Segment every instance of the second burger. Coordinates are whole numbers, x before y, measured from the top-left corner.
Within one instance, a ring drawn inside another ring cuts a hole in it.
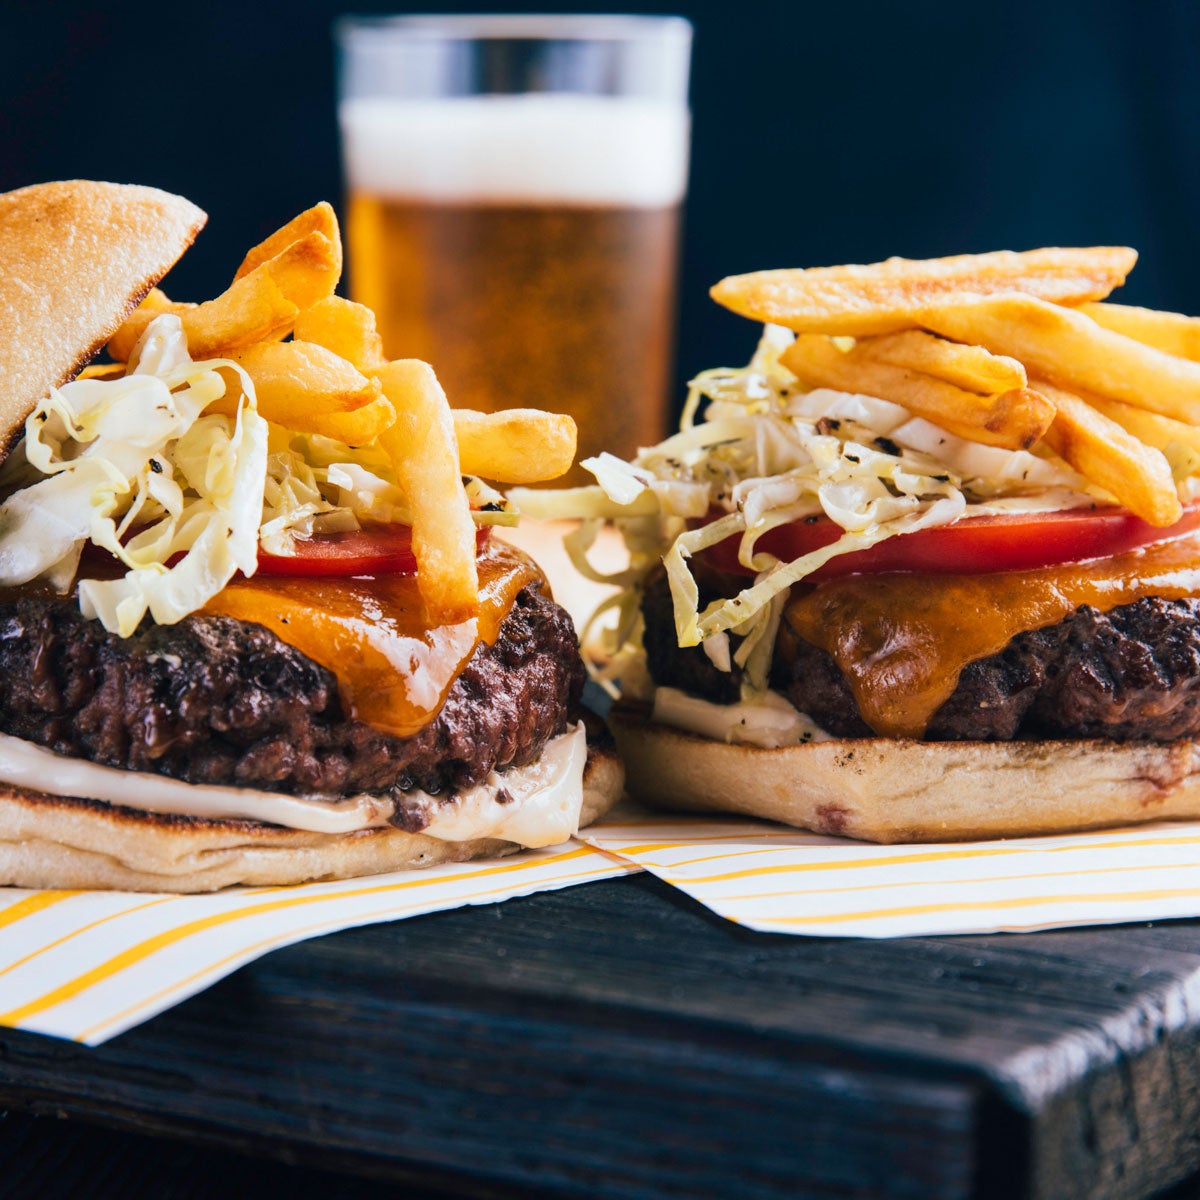
[[[693,381],[680,433],[625,463],[606,454],[588,461],[598,486],[547,497],[514,497],[551,515],[586,518],[571,547],[584,572],[589,542],[606,519],[622,530],[631,555],[598,672],[622,685],[612,720],[636,796],[672,807],[760,814],[817,831],[891,842],[1030,834],[1200,814],[1200,361],[1200,320],[1103,302],[1135,263],[1128,248],[1099,246],[760,273],[726,279],[712,293],[724,306],[768,324],[747,368],[707,370]]]

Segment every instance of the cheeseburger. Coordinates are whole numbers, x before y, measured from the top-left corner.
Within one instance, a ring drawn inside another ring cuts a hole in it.
[[[722,280],[713,297],[767,327],[748,367],[707,371],[693,381],[680,432],[627,463],[606,455],[586,462],[598,486],[559,494],[553,511],[586,518],[571,547],[582,569],[599,526],[612,520],[624,534],[630,557],[596,671],[621,686],[612,721],[636,797],[670,807],[755,814],[820,832],[893,843],[1031,834],[1200,814],[1200,386],[1200,320],[1103,302],[1135,263],[1134,251],[1101,246],[753,274]]]
[[[200,306],[175,303],[154,287],[193,240],[206,216],[186,200],[149,188],[77,181],[30,187],[0,197],[0,438],[6,454],[0,473],[0,886],[196,891],[355,876],[560,843],[610,804],[622,786],[616,757],[586,740],[579,704],[584,675],[573,627],[533,561],[489,536],[516,515],[491,482],[529,482],[565,471],[573,452],[573,426],[547,414],[454,414],[425,363],[384,360],[369,311],[333,295],[342,263],[336,220],[327,204],[310,209],[248,254],[228,292]],[[84,367],[106,344],[111,363]]]

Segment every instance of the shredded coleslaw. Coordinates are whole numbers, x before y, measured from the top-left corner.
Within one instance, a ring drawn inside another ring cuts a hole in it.
[[[12,586],[44,577],[63,592],[70,587],[87,541],[110,552],[127,570],[118,579],[83,579],[78,586],[81,611],[121,636],[129,636],[147,613],[167,624],[200,607],[240,570],[252,573],[256,566],[258,522],[266,457],[267,424],[256,412],[252,384],[243,377],[243,394],[234,417],[205,416],[203,411],[227,390],[219,367],[242,376],[241,369],[229,361],[192,362],[178,316],[157,317],[139,343],[135,364],[122,379],[80,379],[51,392],[25,422],[25,439],[0,472],[0,486],[35,480],[15,489],[0,506],[0,584]]]
[[[358,529],[364,521],[409,523],[408,503],[384,452],[290,431],[267,421],[258,412],[253,382],[241,367],[227,359],[192,361],[178,315],[161,314],[147,326],[122,377],[77,379],[53,391],[27,418],[24,439],[0,469],[0,587],[44,580],[63,593],[75,582],[87,543],[110,553],[126,570],[116,578],[79,578],[80,610],[123,638],[131,635],[146,616],[168,625],[201,608],[239,573],[255,574],[259,547],[277,556],[294,553],[293,541],[322,533]],[[509,525],[518,519],[502,495],[475,478],[465,481],[477,522]],[[233,415],[209,411],[221,399],[232,402]]]
[[[886,400],[823,389],[805,392],[778,358],[794,338],[789,331],[768,324],[751,362],[745,368],[706,370],[691,383],[680,432],[626,462],[606,453],[583,462],[598,484],[554,493],[513,488],[508,495],[528,516],[582,517],[581,527],[567,538],[567,551],[584,577],[622,588],[593,617],[588,629],[600,628],[616,609],[616,621],[600,635],[604,665],[595,669],[602,682],[619,681],[625,692],[645,693],[640,602],[647,576],[662,562],[670,584],[679,646],[699,646],[722,671],[741,667],[743,696],[761,695],[767,688],[775,637],[790,588],[830,560],[900,535],[990,513],[1049,511],[1113,501],[1050,453],[1004,450],[965,441]],[[740,593],[704,605],[688,560],[729,537],[738,537],[738,559],[754,578]],[[764,534],[781,525],[823,514],[845,531],[837,541],[785,563],[758,546]],[[606,520],[620,529],[630,553],[629,568],[613,576],[595,571],[587,553]]]

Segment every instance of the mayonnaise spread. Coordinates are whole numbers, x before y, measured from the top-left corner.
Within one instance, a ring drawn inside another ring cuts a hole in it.
[[[387,825],[395,807],[390,797],[364,794],[344,799],[297,796],[238,787],[193,784],[159,775],[116,769],[57,754],[20,739],[0,734],[0,784],[53,795],[89,799],[146,811],[214,819],[243,819],[300,830],[334,835]],[[446,841],[464,841],[483,837],[498,838],[533,847],[556,844],[575,834],[582,804],[582,780],[587,753],[585,733],[581,724],[550,741],[534,764],[491,775],[481,783],[450,796],[410,792],[406,795],[433,815],[423,834]]]
[[[775,748],[831,739],[808,715],[798,711],[780,694],[772,690],[757,694],[753,698],[730,704],[715,704],[671,687],[658,687],[654,694],[652,718],[655,722],[691,732],[712,740],[753,745],[763,748]]]

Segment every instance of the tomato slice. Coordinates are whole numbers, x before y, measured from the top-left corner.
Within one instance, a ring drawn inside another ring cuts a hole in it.
[[[294,539],[295,555],[279,556],[258,551],[258,571],[265,575],[314,576],[354,576],[415,573],[417,566],[412,547],[411,528],[405,525],[394,524],[369,527],[359,530],[319,535],[310,539]],[[479,526],[476,531],[476,552],[482,551],[490,536],[490,526]]]
[[[1109,507],[975,517],[952,524],[895,536],[871,547],[834,558],[806,578],[817,581],[855,573],[909,572],[970,574],[1031,569],[1122,554],[1145,545],[1165,541],[1200,528],[1199,502],[1186,506],[1181,520],[1166,528],[1151,526],[1123,508]],[[811,517],[768,531],[756,545],[786,562],[836,541],[844,531],[826,516]],[[738,539],[735,535],[701,553],[712,566],[727,572],[750,575],[737,559]]]

